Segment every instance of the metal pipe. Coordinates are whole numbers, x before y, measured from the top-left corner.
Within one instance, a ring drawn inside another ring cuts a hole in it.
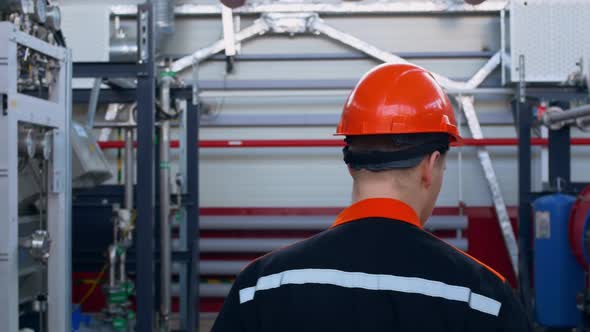
[[[199,264],[200,270],[201,275],[224,275],[235,276],[247,266],[250,262],[246,260],[234,261],[217,261],[201,260]]]
[[[578,118],[590,116],[590,104],[586,104],[586,105],[575,107],[565,111],[561,111],[561,109],[551,107],[543,116],[543,123],[548,126],[555,125],[564,122],[574,121]]]
[[[228,295],[232,285],[231,283],[213,283],[209,284],[201,283],[198,285],[199,291],[201,298],[224,298]],[[180,296],[181,290],[179,283],[174,283],[171,288],[172,292],[171,292],[173,296]]]
[[[234,57],[236,61],[320,61],[324,60],[328,61],[347,60],[363,60],[372,58],[368,55],[360,52],[348,52],[344,53],[290,53],[282,54],[278,53],[274,54],[238,54]],[[395,54],[403,58],[410,59],[460,59],[483,58],[491,58],[496,53],[489,51],[435,51],[433,52],[397,52]],[[225,61],[225,55],[216,54],[208,59],[210,61]],[[174,58],[179,56],[170,55]]]
[[[335,215],[299,216],[220,216],[201,216],[200,230],[312,230],[317,231],[327,229],[333,222]],[[425,228],[432,231],[437,230],[449,230],[466,229],[468,225],[467,216],[431,216],[425,225]]]
[[[109,248],[109,286],[114,289],[116,282],[116,259],[117,255],[116,252],[117,252],[116,245],[112,244]]]
[[[199,260],[199,270],[201,275],[210,276],[235,276],[252,261],[249,260]],[[182,271],[179,264],[174,264],[172,270],[173,274],[178,274],[182,273]]]
[[[465,90],[470,89],[477,89],[478,86],[482,84],[485,79],[497,68],[501,61],[502,54],[500,50],[492,56],[473,76],[466,84],[464,88]]]
[[[314,126],[333,126],[339,121],[339,114],[306,114],[302,113],[286,114],[260,114],[217,114],[214,116],[207,116],[202,118],[202,126],[209,127],[262,127],[303,126],[307,127]],[[507,112],[486,112],[481,114],[480,121],[482,125],[514,125],[514,120],[511,114]],[[105,122],[95,123],[94,128],[135,128],[135,124],[126,122],[110,121]],[[180,123],[176,121],[170,123],[172,128],[179,127]]]
[[[171,295],[170,291],[171,279],[171,239],[170,216],[170,123],[168,119],[161,122],[160,131],[159,145],[160,149],[160,239],[161,249],[160,253],[161,265],[161,279],[160,283],[161,295],[161,303],[160,307],[161,321],[161,329],[165,331],[169,331],[169,319],[171,308]],[[173,79],[169,75],[162,78],[160,89],[161,93],[160,98],[160,103],[164,112],[168,115],[170,106],[170,86]]]
[[[280,91],[285,94],[302,94],[307,93],[314,96],[321,95],[326,96],[345,96],[347,91],[353,88],[358,81],[355,79],[324,79],[302,80],[235,80],[199,80],[198,84],[205,97],[232,97],[237,96],[241,97],[248,96],[260,97],[269,94],[276,94],[276,91]],[[471,95],[475,94],[494,95],[514,95],[515,91],[511,88],[484,88],[468,89],[457,86],[445,87],[445,93],[453,95]],[[108,89],[103,89],[104,100],[109,100],[124,103],[132,100],[131,95],[137,91],[112,91]],[[124,79],[118,80],[112,79],[106,82],[124,89],[134,89],[136,85],[134,81],[130,79]],[[86,89],[76,89],[76,102],[87,102],[90,92]],[[186,93],[190,86],[183,91],[183,89],[176,90],[181,93]],[[467,79],[466,77],[455,77],[452,79],[461,80]],[[321,90],[348,90],[344,91],[319,91]],[[309,90],[307,91],[293,91],[291,90]],[[190,67],[192,60],[188,59]],[[181,63],[179,68],[184,68]],[[241,91],[236,94],[237,90]]]
[[[248,54],[236,54],[234,57],[236,61],[327,61],[350,60],[361,60],[370,59],[371,57],[365,53],[357,52],[327,53],[274,53],[266,54],[262,53]],[[427,52],[397,52],[395,54],[403,58],[410,59],[460,59],[489,58],[493,56],[496,52],[488,51],[431,51]],[[137,42],[135,39],[121,38],[114,38],[110,40],[109,56],[110,60],[116,62],[130,62],[136,59],[137,53]],[[223,54],[216,54],[203,61],[226,61],[226,56]],[[177,53],[179,54],[163,54],[166,58],[178,59],[189,55]]]
[[[125,131],[125,196],[125,208],[130,211],[133,209],[134,187],[134,144],[133,129],[127,128]]]
[[[200,240],[200,246],[201,252],[208,253],[266,253],[282,247],[288,246],[301,241],[305,238],[271,238],[267,239],[257,238],[205,238]],[[445,238],[441,238],[446,242],[460,249],[467,249],[467,239]],[[178,241],[174,241],[173,246],[178,248]]]
[[[118,37],[114,38],[111,38],[109,45],[109,60],[112,62],[132,62],[137,61],[137,55],[138,49],[137,42],[136,38],[123,38]]]
[[[156,33],[159,39],[163,36],[161,35],[172,34],[174,31],[174,18],[175,14],[174,12],[175,4],[175,0],[153,0],[154,4],[154,17],[157,30]]]
[[[306,2],[291,2],[282,1],[253,3],[234,9],[235,15],[270,13],[296,13],[307,12],[323,14],[333,14],[338,15],[347,14],[402,14],[423,13],[434,14],[457,13],[494,13],[506,8],[506,0],[490,0],[477,6],[468,5],[464,3],[447,1],[414,1],[384,1],[374,2],[370,1],[350,2],[320,2],[316,3]],[[221,6],[217,4],[201,4],[187,3],[176,7],[174,12],[178,15],[221,15]],[[111,13],[115,15],[128,16],[137,14],[137,7],[133,5],[116,5],[111,7]]]
[[[100,91],[101,93],[102,78],[95,78],[93,84],[91,91],[90,100],[88,106],[87,118],[86,125],[87,128],[93,128],[99,97]]]
[[[119,270],[120,274],[119,276],[119,280],[121,284],[125,283],[127,279],[126,270],[126,250],[123,250],[119,257]]]
[[[27,128],[19,127],[18,132],[18,153],[29,158],[34,158],[36,152],[38,148],[37,147],[39,143],[37,139],[38,135],[36,134],[35,130],[31,128]]]

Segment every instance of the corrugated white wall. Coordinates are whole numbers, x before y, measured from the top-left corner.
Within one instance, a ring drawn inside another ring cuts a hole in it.
[[[279,206],[345,206],[350,198],[350,181],[338,148],[276,148],[270,149],[207,149],[201,151],[201,205],[205,207],[222,206],[264,207]],[[399,16],[343,16],[325,18],[328,23],[387,50],[398,52],[465,51],[498,50],[500,45],[499,15],[435,16],[419,15]],[[356,79],[378,62],[370,60],[322,61],[238,62],[234,74],[225,74],[225,62],[218,61],[202,64],[198,78],[205,80],[275,80]],[[282,91],[270,96],[238,97],[209,97],[204,99],[211,107],[211,116],[222,114],[262,115],[317,114],[338,114],[345,97],[345,90],[338,96],[317,96],[322,92],[310,91],[308,96],[288,96]],[[450,153],[445,182],[438,206],[456,206],[460,199],[470,206],[492,205],[491,197],[474,149],[466,146],[462,150],[462,167],[459,168],[457,151]],[[201,139],[330,139],[334,128],[330,127],[228,127],[202,128]],[[281,36],[265,36],[243,44],[242,54],[343,53],[351,50],[323,37],[299,36],[292,38]],[[165,52],[169,54],[187,54],[222,37],[220,18],[206,17],[182,17],[177,20],[175,35],[165,42]],[[516,147],[496,147],[490,149],[494,164],[507,204],[517,205],[517,176]],[[467,79],[483,65],[485,59],[438,60],[416,60],[419,65],[456,79]],[[509,114],[509,101],[506,97],[476,96],[476,108],[478,112],[505,115]],[[573,178],[577,181],[590,181],[586,166],[590,159],[590,149],[583,147],[573,147]],[[484,126],[484,134],[489,137],[515,137],[514,126]],[[540,150],[535,148],[532,181],[539,187],[541,181]],[[242,18],[242,28],[251,23],[253,18]],[[495,73],[489,81],[499,83],[499,73]],[[93,48],[92,42],[72,46]],[[108,158],[115,160],[115,151],[107,151]],[[85,3],[81,1],[64,1],[65,5]],[[133,30],[134,22],[123,22]],[[465,136],[469,136],[468,128],[462,127]],[[76,33],[85,34],[85,30],[81,27]],[[190,75],[183,75],[185,79],[190,80]],[[78,109],[80,117],[84,110]],[[94,36],[86,36],[89,41]]]

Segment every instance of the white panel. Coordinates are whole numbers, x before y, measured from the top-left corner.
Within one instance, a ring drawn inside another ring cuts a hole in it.
[[[62,28],[68,47],[72,48],[73,58],[76,62],[108,61],[109,51],[110,21],[109,20],[110,10],[108,6],[91,4],[87,2],[83,4],[76,4],[61,7],[63,20],[62,21]]]
[[[590,34],[590,1],[584,0],[512,0],[511,5],[511,14],[510,18],[511,30],[511,44],[512,68],[511,75],[513,81],[519,81],[519,74],[517,70],[520,54],[525,56],[525,79],[529,82],[561,82],[566,80],[569,75],[577,70],[576,63],[582,58],[587,62],[590,55],[590,43],[587,42],[587,38]]]

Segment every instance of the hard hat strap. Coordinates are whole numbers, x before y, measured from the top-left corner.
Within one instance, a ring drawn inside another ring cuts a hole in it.
[[[343,151],[344,157],[344,162],[350,167],[356,169],[365,169],[373,171],[379,171],[392,169],[409,168],[416,166],[423,158],[423,157],[436,151],[444,154],[449,148],[449,141],[435,141],[421,144],[407,149],[395,151],[351,151],[349,146],[344,147]]]

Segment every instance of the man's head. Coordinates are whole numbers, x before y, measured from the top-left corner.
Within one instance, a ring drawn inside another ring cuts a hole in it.
[[[451,144],[459,145],[461,141],[456,125],[453,109],[449,99],[430,73],[419,67],[407,64],[385,64],[375,68],[364,75],[349,96],[344,108],[336,135],[346,136],[347,145],[344,150],[344,159],[354,180],[354,189],[355,201],[373,197],[388,197],[400,199],[413,207],[423,222],[429,217],[441,188],[445,166],[445,154]]]
[[[445,166],[445,158],[450,142],[448,134],[434,133],[429,134],[372,135],[362,136],[355,136],[347,138],[347,145],[344,151],[344,158],[353,179],[353,192],[356,200],[374,197],[389,197],[401,200],[412,206],[423,222],[427,220],[433,209],[442,185]]]

